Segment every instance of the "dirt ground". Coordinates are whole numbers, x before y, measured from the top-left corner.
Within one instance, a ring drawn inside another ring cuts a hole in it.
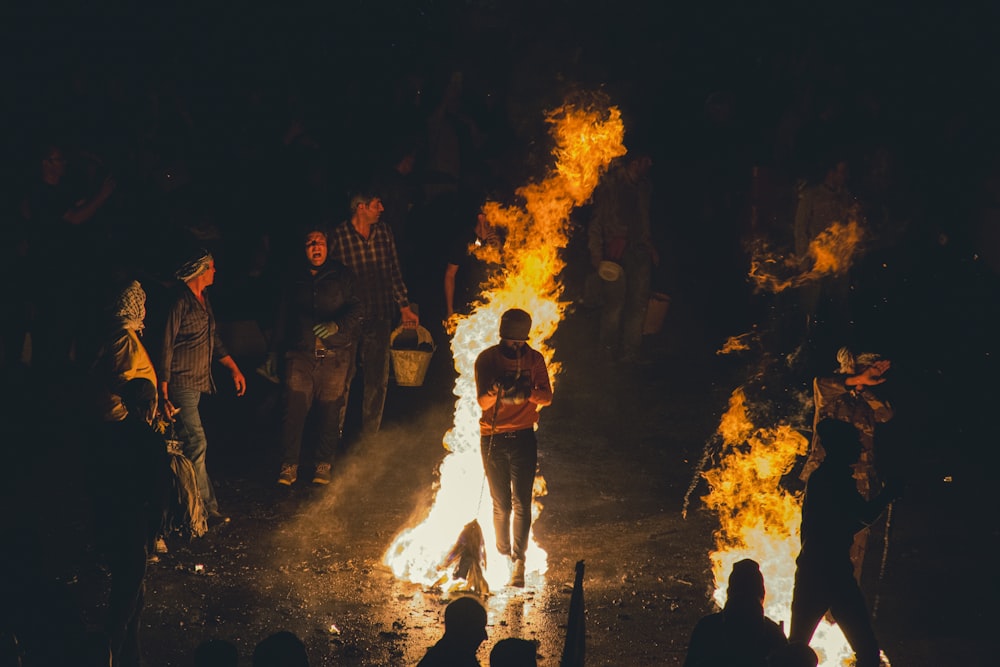
[[[209,464],[221,504],[233,521],[189,543],[174,537],[168,554],[148,569],[142,639],[147,665],[190,666],[196,645],[210,637],[231,640],[248,666],[255,643],[276,630],[292,630],[306,642],[312,665],[413,665],[441,634],[444,603],[439,592],[397,580],[380,560],[397,533],[432,500],[436,469],[445,453],[440,443],[454,408],[449,351],[440,346],[423,387],[390,387],[384,429],[375,441],[355,444],[337,463],[335,481],[329,488],[276,488],[275,388],[255,375],[244,399],[210,398],[203,405],[210,446]],[[705,484],[698,486],[686,519],[680,509],[706,442],[710,440],[732,390],[748,379],[754,359],[717,356],[719,339],[697,327],[695,316],[680,303],[669,313],[664,331],[646,339],[652,364],[628,367],[602,361],[594,343],[595,313],[573,311],[555,338],[557,357],[564,365],[553,404],[541,413],[540,471],[549,485],[543,511],[534,528],[537,543],[548,552],[548,571],[522,591],[502,590],[490,598],[489,638],[478,652],[483,665],[494,642],[512,635],[539,641],[539,665],[560,664],[576,562],[584,561],[587,665],[681,665],[694,622],[712,610],[709,554],[717,522],[698,502]],[[876,629],[893,666],[985,665],[997,580],[989,565],[998,530],[979,494],[986,472],[968,464],[969,450],[940,446],[935,431],[912,446],[906,494],[896,507],[884,574],[865,588],[870,601],[879,596]],[[65,664],[66,646],[101,622],[108,580],[89,538],[90,517],[78,470],[84,453],[72,427],[58,417],[71,386],[34,394],[24,385],[12,392],[9,404],[20,407],[7,448],[13,455],[4,574],[5,621],[17,631],[26,652],[24,666]],[[878,571],[882,542],[877,542],[872,569]],[[924,376],[910,375],[914,396]],[[33,409],[44,419],[27,429]],[[982,576],[969,570],[986,566]]]

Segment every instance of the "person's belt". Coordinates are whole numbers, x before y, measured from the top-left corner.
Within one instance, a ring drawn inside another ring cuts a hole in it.
[[[518,437],[525,432],[533,430],[534,429],[521,429],[520,430],[497,433],[495,437],[497,437],[509,439],[513,439]]]
[[[314,353],[315,357],[320,359],[325,358],[330,350],[323,348],[315,348]]]

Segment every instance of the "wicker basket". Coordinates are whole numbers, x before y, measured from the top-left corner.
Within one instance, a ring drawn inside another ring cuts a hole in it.
[[[400,326],[393,331],[390,338],[390,351],[393,373],[397,385],[404,386],[422,386],[435,346],[429,331],[421,326],[416,326],[417,344],[431,345],[431,350],[409,349],[395,349],[396,338],[408,328]]]

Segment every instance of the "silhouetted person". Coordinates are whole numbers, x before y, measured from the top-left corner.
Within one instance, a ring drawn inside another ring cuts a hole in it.
[[[858,430],[849,423],[829,418],[817,424],[817,432],[824,444],[826,454],[824,460],[808,479],[803,503],[800,535],[802,544],[798,557],[791,610],[790,641],[809,642],[821,618],[829,610],[855,652],[857,667],[878,667],[880,651],[863,595],[853,575],[851,549],[855,533],[874,522],[895,495],[893,487],[888,486],[875,498],[867,501],[858,494],[852,468],[862,449]]]
[[[684,667],[766,667],[766,657],[773,651],[785,645],[787,640],[780,626],[764,615],[763,604],[765,593],[764,582],[757,561],[744,559],[734,564],[728,583],[727,600],[722,611],[703,617],[696,625],[691,636]]]
[[[238,650],[232,642],[220,639],[210,639],[203,642],[196,648],[194,656],[194,667],[238,667]]]
[[[639,362],[643,327],[650,294],[653,264],[659,264],[659,255],[652,238],[651,215],[651,181],[649,175],[652,164],[651,157],[640,153],[626,158],[607,173],[594,195],[594,213],[588,228],[588,245],[592,267],[597,270],[603,261],[613,262],[621,268],[615,280],[604,280],[603,302],[598,340],[610,355],[619,355],[624,362]]]
[[[289,631],[280,631],[269,636],[257,644],[254,650],[252,661],[252,667],[309,667],[309,662],[304,643],[293,633]]]
[[[857,492],[867,501],[879,492],[882,482],[878,479],[875,446],[875,433],[877,426],[892,419],[894,413],[890,402],[876,392],[876,388],[885,382],[892,362],[876,353],[867,352],[855,355],[846,347],[839,350],[837,356],[840,367],[836,373],[814,378],[814,424],[811,450],[800,476],[803,481],[807,480],[824,456],[823,444],[816,425],[825,418],[829,417],[850,423],[858,429],[862,450],[853,466]],[[860,582],[870,530],[866,527],[855,535],[851,555],[856,579]]]
[[[806,643],[799,641],[793,641],[777,649],[770,654],[767,659],[767,667],[817,667],[818,663],[818,656],[814,650]]]
[[[490,653],[490,667],[537,667],[537,647],[534,641],[518,638],[506,638],[496,643]]]
[[[171,490],[170,467],[165,440],[152,427],[157,405],[157,392],[154,384],[144,377],[127,381],[119,392],[127,413],[124,420],[107,424],[107,435],[93,462],[96,470],[94,477],[98,540],[106,556],[111,576],[111,581],[106,628],[115,667],[140,664],[139,628],[144,596],[144,579],[149,548],[162,530]]]
[[[428,650],[416,667],[481,667],[475,655],[479,647],[487,637],[486,627],[487,623],[487,613],[485,608],[476,597],[464,596],[449,603],[444,612],[445,633],[438,642]]]

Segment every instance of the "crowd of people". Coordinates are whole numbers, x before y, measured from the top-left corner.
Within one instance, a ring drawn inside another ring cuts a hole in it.
[[[329,485],[352,405],[359,413],[358,438],[372,437],[380,429],[390,376],[389,339],[396,326],[446,328],[442,321],[468,311],[482,277],[502,266],[502,239],[479,210],[487,199],[511,201],[515,187],[536,174],[539,148],[526,119],[510,115],[523,100],[502,97],[517,88],[496,75],[460,66],[395,76],[375,118],[340,108],[334,124],[310,104],[309,91],[282,81],[235,81],[215,108],[193,94],[196,87],[162,74],[133,87],[118,73],[99,73],[78,62],[51,97],[24,104],[21,118],[42,118],[17,146],[2,204],[3,321],[0,325],[0,369],[6,384],[34,378],[85,377],[88,435],[96,443],[95,488],[105,522],[99,539],[113,575],[105,639],[117,666],[136,663],[144,570],[173,524],[195,535],[230,519],[209,477],[209,445],[199,408],[204,396],[223,391],[242,396],[252,372],[281,384],[279,466],[275,483],[292,487],[307,466],[312,484]],[[865,225],[867,250],[894,270],[948,245],[949,237],[922,226],[932,205],[900,196],[920,175],[902,167],[903,142],[889,131],[885,102],[875,90],[846,87],[839,66],[812,55],[793,67],[775,55],[775,70],[785,66],[786,106],[746,114],[731,90],[710,95],[697,115],[689,152],[666,161],[665,136],[651,130],[658,102],[636,96],[625,101],[643,125],[627,131],[628,154],[611,166],[589,205],[572,221],[580,233],[567,250],[569,292],[581,305],[601,308],[592,337],[610,361],[642,364],[644,317],[653,286],[685,290],[683,275],[700,261],[717,280],[687,295],[723,331],[752,307],[744,285],[749,246],[763,238],[802,259],[812,239],[832,222],[855,218]],[[826,609],[845,621],[860,664],[877,664],[877,646],[855,585],[869,523],[892,497],[875,475],[873,433],[893,412],[873,390],[889,369],[888,360],[844,354],[839,374],[817,377],[815,439],[808,465],[801,552],[790,640],[805,644]],[[527,344],[531,314],[510,310],[501,324],[500,340],[476,365],[484,459],[494,507],[497,550],[512,558],[512,585],[523,586],[539,410],[553,399],[544,363]],[[807,339],[854,342],[863,323],[851,303],[881,292],[902,273],[872,277],[869,264],[806,286],[789,309]],[[750,565],[741,564],[730,583],[731,604],[693,634],[688,664],[698,665],[698,651],[719,648],[710,633],[746,621],[769,636],[753,648],[763,658],[785,644],[758,612],[764,589]],[[453,652],[471,665],[486,632],[480,609],[458,600],[445,615],[445,637],[421,664],[451,664],[433,656]],[[265,341],[262,353],[247,359],[231,353],[218,323],[253,320]],[[497,643],[490,665],[534,664],[534,652],[514,641]],[[268,655],[302,646],[286,632],[260,643],[253,664],[277,664]],[[205,664],[235,664],[230,647],[213,643],[198,650]],[[469,245],[495,248],[494,262],[470,257]],[[318,442],[303,443],[309,416],[319,418]],[[172,438],[181,444],[172,461],[164,443]],[[215,386],[220,369],[229,376],[226,386]],[[918,240],[904,253],[899,239]]]

